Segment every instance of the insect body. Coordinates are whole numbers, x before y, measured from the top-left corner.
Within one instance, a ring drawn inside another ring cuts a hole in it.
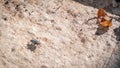
[[[105,13],[104,9],[99,9],[97,14],[98,20],[98,21],[101,26],[108,27],[112,26],[112,19],[110,18],[111,17],[106,14],[108,13]]]

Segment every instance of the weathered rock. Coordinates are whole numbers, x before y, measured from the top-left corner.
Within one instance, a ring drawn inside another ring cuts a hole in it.
[[[118,66],[114,64],[119,64],[119,48],[120,44],[119,44],[117,39],[120,35],[118,30],[120,25],[119,14],[116,8],[115,13],[112,14],[112,12],[106,9],[106,11],[108,15],[113,16],[113,26],[111,27],[105,32],[99,35],[100,34],[94,34],[97,32],[99,28],[96,19],[93,18],[97,16],[96,15],[98,10],[98,8],[102,6],[95,0],[90,0],[90,4],[88,0],[7,0],[3,1],[0,1],[0,54],[0,68],[102,68],[109,67],[114,68],[111,66]],[[36,38],[40,41],[40,45],[27,45],[30,40],[32,39],[36,39]],[[116,57],[114,53],[114,51],[117,55]],[[94,2],[92,4],[92,1],[96,1]],[[116,49],[114,49],[115,47],[116,45]],[[108,59],[111,58],[112,56],[112,59]]]

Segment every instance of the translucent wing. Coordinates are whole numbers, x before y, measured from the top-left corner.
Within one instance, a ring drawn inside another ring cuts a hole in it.
[[[105,27],[109,27],[112,26],[112,20],[106,20],[102,22],[100,22],[100,26],[101,25]]]

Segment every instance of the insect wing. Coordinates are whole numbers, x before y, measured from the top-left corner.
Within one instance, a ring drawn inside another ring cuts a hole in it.
[[[112,26],[112,22],[109,20],[107,20],[102,22],[99,24],[105,27],[109,27]]]

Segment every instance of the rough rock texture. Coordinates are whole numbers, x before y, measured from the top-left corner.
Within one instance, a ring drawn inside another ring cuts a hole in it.
[[[97,23],[97,19],[93,19],[95,18],[98,10],[98,8],[103,7],[104,3],[103,5],[97,3],[102,3],[95,0],[96,1],[90,0],[1,0],[0,3],[0,68],[120,68],[120,36],[120,20],[119,15],[120,9],[111,7],[107,8],[106,9],[107,13],[111,16],[113,17],[113,26],[111,27],[106,31],[105,32],[101,29],[100,28]],[[36,39],[41,44],[36,45],[32,45],[31,41],[29,41],[33,39]]]

